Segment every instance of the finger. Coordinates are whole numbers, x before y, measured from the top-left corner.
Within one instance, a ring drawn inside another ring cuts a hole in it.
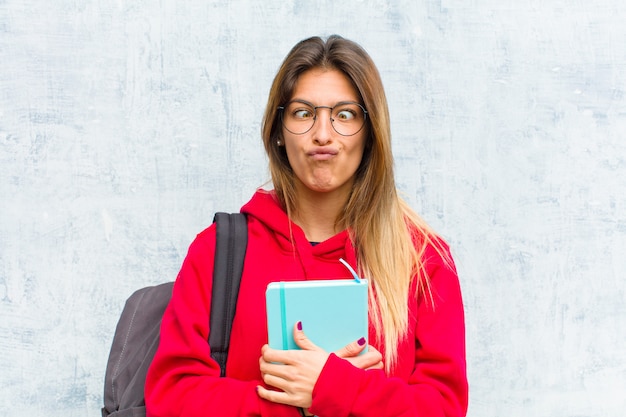
[[[266,364],[284,368],[284,365],[294,365],[301,362],[303,353],[306,352],[319,352],[326,353],[319,348],[315,347],[315,350],[308,351],[302,350],[279,350],[264,346],[262,349],[262,354],[260,358]]]
[[[261,359],[268,363],[281,364],[285,364],[290,362],[289,355],[290,357],[290,351],[280,350],[275,349],[271,348],[267,344],[262,347],[261,354]]]
[[[354,357],[360,354],[367,346],[365,338],[360,338],[360,339],[351,343],[347,345],[335,352],[336,355],[341,358],[345,358]]]
[[[365,359],[360,356],[359,357],[347,358],[343,359],[349,362],[354,366],[359,369],[366,370],[380,370],[384,368],[384,364],[382,361],[374,362],[366,362]]]
[[[382,369],[384,368],[383,357],[381,353],[374,347],[372,345],[368,345],[368,354],[372,355],[373,358],[372,361],[379,360],[376,363],[368,368],[366,369]]]
[[[307,409],[311,406],[311,400],[310,396],[306,397],[298,398],[298,396],[293,395],[286,392],[280,391],[271,390],[259,385],[256,389],[257,393],[259,397],[272,402],[277,403],[284,404]]]
[[[262,379],[266,386],[272,387],[278,390],[286,392],[292,387],[289,385],[293,383],[278,375],[270,373],[265,373],[262,375]]]
[[[344,358],[356,367],[360,369],[366,370],[373,369],[384,369],[384,364],[382,361],[382,355],[374,348],[370,345],[367,352],[357,356],[350,357]]]
[[[374,346],[370,345],[368,345],[368,353],[374,353],[378,355],[381,359],[382,361],[382,355]]]
[[[261,365],[260,369],[262,378],[267,384],[275,387],[283,389],[287,389],[289,383],[293,382],[295,378],[293,370],[287,365],[282,365],[270,364],[266,363]]]
[[[265,377],[265,375],[273,375],[277,376],[281,378],[289,378],[289,372],[290,368],[284,364],[284,359],[276,358],[278,360],[268,360],[263,356],[259,358],[259,367],[262,377]]]
[[[300,349],[305,350],[322,350],[309,339],[306,335],[303,329],[302,322],[298,321],[294,326],[293,335],[294,340],[296,344]]]
[[[272,402],[277,403],[284,404],[288,404],[289,396],[283,392],[270,390],[263,387],[259,385],[256,390],[259,397]]]

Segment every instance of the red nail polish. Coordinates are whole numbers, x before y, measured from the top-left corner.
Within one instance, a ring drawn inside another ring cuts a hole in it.
[[[301,331],[302,329],[302,323],[300,320],[297,324],[297,329]]]
[[[365,338],[363,337],[358,340],[358,344],[359,346],[363,346],[366,342]]]

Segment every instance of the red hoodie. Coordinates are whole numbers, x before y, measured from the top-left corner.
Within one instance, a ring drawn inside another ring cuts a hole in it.
[[[219,365],[211,358],[207,340],[212,284],[213,256],[215,244],[215,230],[213,226],[200,233],[190,247],[174,286],[173,297],[163,317],[160,345],[147,375],[145,396],[148,417],[188,417],[229,416],[298,417],[301,413],[294,407],[272,403],[257,396],[256,385],[263,385],[259,369],[260,348],[267,343],[267,330],[265,314],[265,290],[269,282],[283,280],[329,279],[350,279],[350,275],[338,259],[343,258],[354,267],[357,263],[354,250],[346,230],[315,246],[308,242],[302,230],[288,219],[272,192],[259,190],[241,211],[248,216],[249,239],[231,340],[225,378],[219,378]],[[409,302],[409,335],[398,347],[398,363],[390,376],[379,370],[363,371],[331,353],[314,388],[310,411],[321,417],[384,417],[388,416],[459,417],[466,415],[468,396],[465,355],[464,315],[458,278],[455,271],[446,265],[434,249],[430,247],[426,253],[427,267],[435,303],[434,308],[424,300],[411,298]],[[369,329],[369,341],[375,341],[373,329]],[[373,345],[383,353],[382,346]]]

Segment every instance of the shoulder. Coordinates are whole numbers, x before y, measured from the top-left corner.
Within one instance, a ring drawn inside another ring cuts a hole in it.
[[[212,259],[215,251],[219,234],[220,244],[232,243],[236,242],[239,246],[239,240],[249,236],[250,223],[254,223],[254,217],[245,215],[243,221],[239,218],[235,219],[231,216],[237,213],[231,213],[230,224],[228,220],[228,215],[224,217],[225,222],[221,225],[220,232],[218,233],[218,223],[220,223],[217,217],[213,223],[197,234],[189,247],[187,257],[195,257],[199,255],[202,258],[207,258],[207,256]],[[246,231],[242,234],[238,226],[234,230],[232,225],[241,226],[240,221],[245,224]]]
[[[424,264],[438,265],[451,264],[453,263],[449,244],[441,236],[436,233],[425,224],[418,224],[411,222],[407,222],[407,228],[416,251]]]
[[[216,229],[215,224],[212,224],[197,234],[189,246],[187,254],[187,260],[202,260],[207,258],[211,258],[213,256],[207,257],[207,254],[212,254],[215,250],[215,245]]]
[[[422,259],[429,275],[432,275],[439,270],[443,270],[452,273],[456,276],[456,269],[449,244],[444,239],[434,234],[433,236],[429,237],[423,248],[422,255]]]
[[[419,267],[426,275],[431,282],[443,280],[445,281],[452,280],[457,280],[457,273],[450,246],[443,237],[437,234],[427,227],[423,229],[415,225],[411,225],[411,237],[421,264]]]

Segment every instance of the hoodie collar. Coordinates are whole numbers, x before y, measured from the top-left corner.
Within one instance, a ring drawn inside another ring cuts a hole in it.
[[[312,270],[313,263],[321,259],[331,262],[337,262],[342,257],[356,270],[356,255],[347,230],[342,231],[328,239],[314,246],[310,244],[301,228],[295,223],[290,220],[280,204],[274,190],[258,189],[249,202],[242,207],[241,212],[249,217],[253,217],[269,229],[276,239],[283,251],[287,253],[296,254],[302,264],[304,271]]]

